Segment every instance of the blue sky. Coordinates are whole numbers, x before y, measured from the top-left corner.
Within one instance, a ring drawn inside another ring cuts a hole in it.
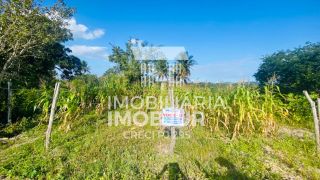
[[[315,42],[320,42],[320,0],[268,0],[244,1],[236,0],[232,1],[222,0],[218,1],[212,0],[182,1],[164,0],[108,1],[100,1],[96,0],[86,1],[77,1],[65,0],[69,6],[76,8],[77,12],[71,22],[71,28],[75,35],[74,40],[65,44],[72,49],[74,54],[87,61],[93,74],[102,75],[106,69],[112,66],[106,59],[111,49],[110,43],[122,46],[131,38],[138,38],[154,45],[177,46],[184,46],[197,62],[192,71],[192,79],[196,81],[227,82],[235,82],[243,80],[255,80],[252,76],[257,70],[263,56],[284,49],[290,49],[304,45],[306,41]]]

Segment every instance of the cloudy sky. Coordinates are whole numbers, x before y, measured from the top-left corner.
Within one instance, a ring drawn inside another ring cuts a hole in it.
[[[108,54],[110,54],[111,44],[124,46],[125,42],[132,38],[137,38],[148,42],[153,45],[176,46],[184,46],[198,63],[192,70],[192,79],[199,81],[224,82],[234,82],[244,80],[253,80],[253,75],[261,62],[261,58],[276,51],[290,49],[301,46],[307,42],[320,42],[320,0],[296,0],[240,1],[236,0],[222,1],[209,0],[185,1],[160,0],[156,1],[145,0],[133,1],[100,1],[96,0],[86,1],[76,1],[66,0],[66,4],[77,9],[75,17],[69,20],[69,28],[74,36],[74,40],[67,43],[75,55],[87,61],[93,74],[101,75],[112,66],[107,60]]]

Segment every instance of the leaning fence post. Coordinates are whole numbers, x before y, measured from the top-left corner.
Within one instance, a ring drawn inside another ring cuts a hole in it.
[[[317,114],[316,104],[311,98],[308,93],[307,91],[303,91],[304,94],[308,100],[311,106],[311,108],[313,115],[315,129],[316,141],[317,145],[317,149],[318,153],[320,150],[320,145],[319,132],[320,134],[319,129],[319,119],[318,115],[320,114],[319,108],[320,110],[319,103],[320,105],[319,101],[320,103],[319,97],[317,101],[318,101],[318,112]]]
[[[53,120],[54,118],[56,104],[58,96],[60,84],[60,82],[57,82],[55,85],[53,100],[52,102],[50,114],[48,126],[46,133],[45,147],[47,151],[49,147],[51,133]]]

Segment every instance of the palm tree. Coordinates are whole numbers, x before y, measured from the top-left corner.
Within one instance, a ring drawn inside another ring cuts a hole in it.
[[[168,64],[167,60],[157,60],[154,62],[155,68],[155,74],[157,75],[161,82],[162,81],[166,79],[167,81],[168,75]]]
[[[159,80],[161,84],[161,91],[163,91],[165,87],[165,84],[168,80],[169,71],[168,62],[167,60],[155,60],[154,63],[155,74]]]
[[[186,52],[186,58],[183,58],[183,60],[177,60],[176,69],[177,67],[176,74],[176,79],[182,80],[183,83],[187,83],[191,74],[191,67],[196,64],[196,62],[193,58],[193,56],[188,54],[188,52]]]

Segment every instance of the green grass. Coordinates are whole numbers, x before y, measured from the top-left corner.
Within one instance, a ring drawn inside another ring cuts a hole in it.
[[[231,141],[230,139],[211,132],[206,128],[198,127],[191,129],[180,129],[181,136],[177,138],[175,151],[172,156],[168,151],[170,140],[169,136],[155,136],[151,138],[138,137],[124,138],[124,132],[140,133],[163,132],[159,127],[138,127],[132,126],[108,127],[103,117],[98,117],[94,115],[86,115],[66,133],[57,129],[59,125],[55,124],[49,151],[44,150],[44,138],[45,126],[38,126],[25,132],[9,144],[0,146],[0,177],[15,178],[47,178],[64,179],[70,177],[77,179],[95,179],[99,178],[108,179],[174,179],[178,178],[217,179],[278,179],[294,177],[309,179],[317,179],[320,175],[320,157],[316,154],[314,140],[309,137],[300,138],[284,134],[267,137],[259,135],[241,136]]]

